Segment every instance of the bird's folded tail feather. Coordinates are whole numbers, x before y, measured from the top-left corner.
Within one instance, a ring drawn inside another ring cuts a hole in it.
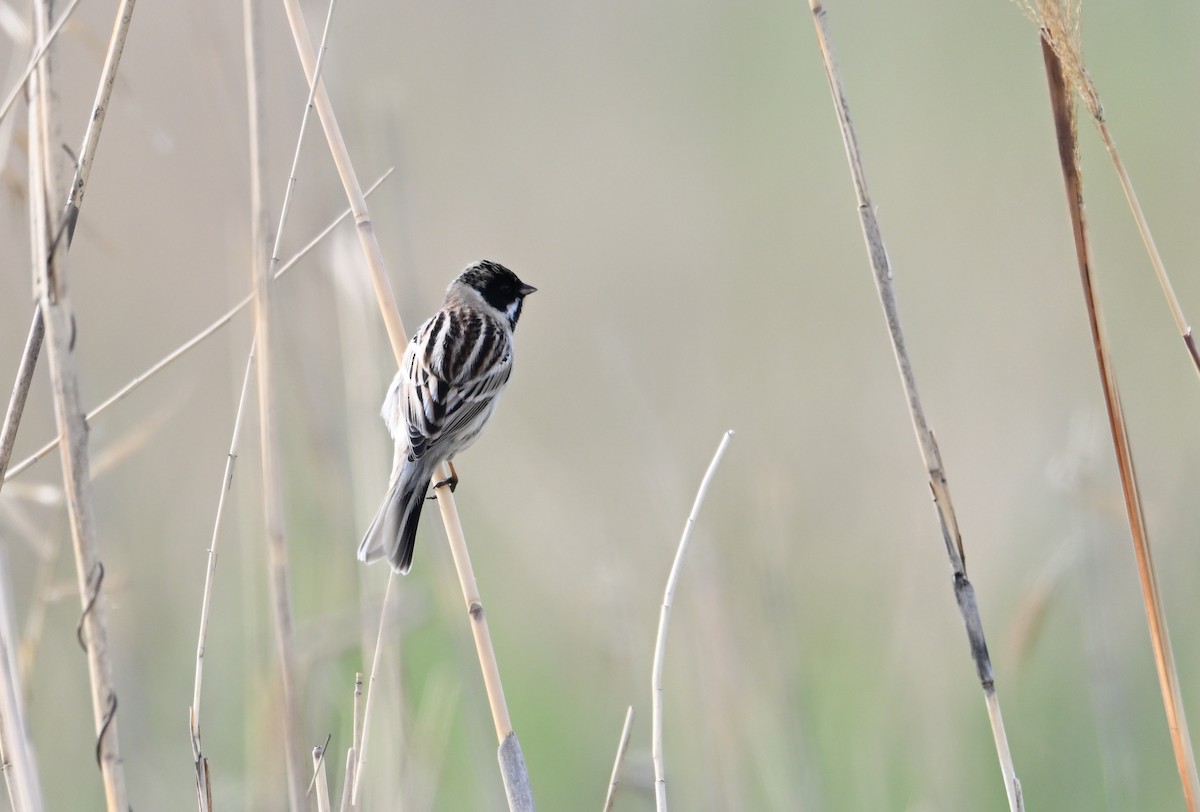
[[[399,475],[395,478],[371,524],[361,541],[358,551],[359,560],[369,564],[386,557],[394,570],[401,574],[407,574],[411,566],[418,525],[431,475],[426,466],[418,461],[410,461],[405,463]]]

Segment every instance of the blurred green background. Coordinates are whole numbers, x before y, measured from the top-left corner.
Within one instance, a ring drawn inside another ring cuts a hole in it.
[[[617,809],[650,810],[650,666],[663,585],[697,484],[724,429],[738,431],[705,505],[676,598],[665,672],[667,789],[677,810],[1006,809],[1003,788],[944,553],[859,232],[852,191],[807,5],[797,2],[340,4],[324,73],[363,184],[396,167],[370,204],[408,330],[435,309],[455,272],[480,256],[502,261],[538,288],[520,324],[515,378],[489,431],[461,460],[458,498],[516,726],[542,810],[599,808],[627,704],[637,713]],[[1036,31],[1012,3],[828,3],[829,19],[890,257],[918,382],[946,464],[992,654],[1016,766],[1030,810],[1182,809],[1077,278]],[[249,292],[247,142],[240,3],[139,3],[70,260],[84,403],[96,404]],[[252,326],[246,314],[91,425],[97,513],[120,695],[120,732],[134,809],[195,809],[187,723],[205,559]],[[377,408],[395,368],[352,231],[346,225],[277,285],[279,417],[306,743],[330,742],[339,792],[355,670],[365,670],[387,572],[356,563],[355,547],[384,490],[392,451]],[[1197,456],[1200,452],[1200,386],[1176,334],[1103,149],[1087,121],[1081,128],[1093,248],[1187,707],[1200,708]],[[367,809],[503,809],[493,733],[456,578],[435,510],[423,521],[413,573],[396,585],[371,742]],[[1088,3],[1084,54],[1186,311],[1198,319],[1200,5]],[[251,401],[217,573],[201,723],[218,809],[279,810],[285,806],[263,546],[256,419]],[[19,624],[40,604],[46,617],[25,687],[49,809],[99,809],[85,662],[73,637],[79,610],[56,455],[3,488],[0,527]],[[23,105],[1,132],[0,382],[15,372],[30,313]],[[264,6],[268,195],[276,221],[307,90],[280,5]],[[79,146],[116,4],[84,2],[56,48],[64,145]],[[283,254],[292,254],[347,205],[316,122],[307,139]],[[20,460],[55,433],[44,360],[17,441]],[[29,53],[9,21],[0,39],[6,89]],[[325,5],[308,2],[309,26],[319,32]]]

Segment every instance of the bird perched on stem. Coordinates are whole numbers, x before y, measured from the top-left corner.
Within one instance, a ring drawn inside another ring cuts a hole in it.
[[[399,370],[386,395],[381,414],[395,442],[395,456],[388,492],[358,548],[358,558],[368,564],[386,557],[395,571],[405,575],[410,569],[419,518],[432,477],[439,466],[473,444],[494,411],[511,375],[513,359],[513,332],[521,314],[524,298],[536,290],[499,263],[483,260],[466,268],[449,286],[441,309],[421,325],[408,345]],[[453,488],[456,478],[446,483]]]

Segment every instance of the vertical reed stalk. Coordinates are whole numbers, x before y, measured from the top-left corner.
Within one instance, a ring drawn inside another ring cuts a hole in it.
[[[286,763],[290,810],[297,812],[305,808],[305,772],[298,707],[294,622],[291,601],[286,533],[284,522],[273,387],[271,377],[274,367],[274,348],[272,327],[271,276],[268,269],[268,221],[262,186],[261,129],[264,109],[259,95],[261,40],[258,0],[243,0],[249,129],[251,189],[251,269],[254,286],[255,333],[258,347],[257,379],[266,538],[273,624],[282,688],[283,746]]]
[[[1092,273],[1078,154],[1073,101],[1060,57],[1044,36],[1041,41],[1047,79],[1079,270],[1094,348],[1136,557],[1157,672],[1178,772],[1188,811],[1195,812],[1200,793],[1200,784],[1180,690],[1178,677],[1143,513],[1131,449],[1099,302]]]
[[[119,743],[116,694],[108,643],[106,617],[107,603],[102,589],[104,574],[97,543],[93,510],[86,425],[78,387],[78,377],[73,350],[75,342],[74,320],[67,283],[66,256],[55,239],[59,226],[51,220],[53,190],[59,188],[50,144],[53,118],[50,102],[50,72],[46,59],[39,63],[30,80],[30,184],[31,230],[35,284],[44,321],[57,428],[63,440],[60,451],[82,611],[81,636],[87,656],[99,763],[109,812],[126,812],[129,806]],[[34,28],[38,44],[45,42],[50,15],[44,2],[36,2]]]
[[[983,692],[1010,809],[1014,812],[1024,807],[1003,721],[982,623],[972,585],[968,579],[959,525],[951,502],[947,478],[934,435],[928,424],[919,395],[899,316],[890,262],[867,188],[862,160],[845,93],[833,54],[825,13],[820,0],[810,0],[810,6],[857,197],[858,210],[868,253],[906,399],[953,573],[954,594],[967,632],[970,649]]]

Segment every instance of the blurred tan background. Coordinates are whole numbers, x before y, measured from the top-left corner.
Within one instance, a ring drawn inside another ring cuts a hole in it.
[[[667,658],[666,756],[670,797],[678,810],[1005,809],[1004,794],[944,552],[859,233],[852,189],[805,3],[341,3],[324,74],[363,183],[397,168],[370,202],[406,325],[413,331],[463,264],[484,256],[503,262],[540,289],[524,310],[513,383],[485,437],[461,458],[458,497],[516,726],[542,810],[599,808],[626,705],[637,715],[617,809],[651,810],[649,671],[663,585],[698,482],[723,430],[738,431],[705,505],[677,594]],[[1013,4],[829,3],[830,22],[890,256],[916,373],[950,476],[1018,770],[1030,810],[1181,809],[1074,262],[1036,32]],[[95,405],[249,292],[247,143],[240,3],[139,3],[70,260],[84,401]],[[120,735],[135,810],[195,808],[187,723],[205,559],[252,325],[245,314],[91,426],[96,459],[132,438],[141,443],[96,477],[96,504],[120,694]],[[354,549],[384,490],[392,448],[376,412],[394,365],[352,233],[346,225],[278,284],[280,423],[307,743],[330,742],[340,787],[354,672],[367,669],[361,642],[373,637],[386,571],[357,564]],[[1084,171],[1099,277],[1188,707],[1200,717],[1196,463],[1200,448],[1200,384],[1176,335],[1101,145],[1084,121]],[[412,575],[399,582],[374,719],[368,809],[503,809],[490,719],[443,532],[432,508],[423,522]],[[1200,319],[1195,213],[1200,207],[1200,7],[1179,2],[1087,4],[1084,52],[1186,312]],[[217,571],[201,724],[219,809],[283,809],[253,399]],[[49,809],[100,808],[66,512],[55,496],[60,464],[54,455],[3,488],[0,527],[20,624],[40,598],[51,598],[28,680],[31,722]],[[0,387],[14,374],[30,314],[23,105],[2,133]],[[280,5],[265,4],[268,195],[276,222],[306,90]],[[79,147],[116,4],[87,0],[57,46],[64,144]],[[283,254],[289,257],[347,205],[315,120],[306,142]],[[17,443],[18,461],[54,435],[44,359]],[[7,33],[0,40],[6,89],[28,52]],[[1034,635],[1020,632],[1044,585],[1051,587]],[[319,32],[325,5],[308,2],[309,27]]]

